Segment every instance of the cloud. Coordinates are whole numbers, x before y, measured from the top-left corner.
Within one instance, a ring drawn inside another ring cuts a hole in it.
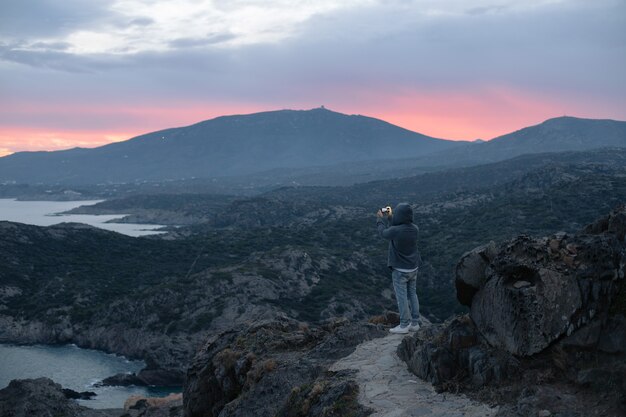
[[[218,115],[221,104],[224,113],[295,107],[306,108],[324,104],[333,109],[376,115],[437,136],[436,127],[457,124],[459,129],[438,129],[442,137],[447,131],[457,137],[488,137],[489,132],[520,128],[525,122],[565,114],[626,119],[626,2],[616,0],[582,1],[474,1],[469,9],[465,0],[395,0],[330,2],[276,1],[259,2],[248,0],[206,2],[185,0],[181,3],[120,0],[96,7],[85,5],[82,13],[90,18],[74,22],[61,31],[22,33],[20,39],[4,39],[0,45],[0,109],[0,125],[13,122],[62,129],[102,129],[136,125],[139,132],[165,126],[154,124],[160,119],[175,126]],[[150,109],[154,117],[133,113],[132,108]],[[16,110],[22,103],[38,103],[39,108]]]
[[[64,51],[70,48],[71,44],[67,42],[50,42],[40,41],[32,43],[29,47],[35,50],[54,51]]]
[[[470,8],[466,10],[466,14],[475,15],[488,14],[506,12],[509,8],[509,6],[503,5],[492,5],[488,6],[482,6]]]
[[[51,0],[5,0],[0,6],[0,39],[31,39],[39,37],[46,38],[65,35],[79,28],[103,24],[114,20],[118,15],[109,8],[110,2],[106,0],[65,0],[61,1]]]
[[[172,40],[167,44],[173,49],[189,48],[198,47],[204,47],[221,43],[231,40],[235,39],[236,35],[229,33],[221,33],[217,34],[209,34],[204,37],[198,38],[180,38]]]
[[[133,19],[128,22],[128,25],[133,26],[149,26],[155,24],[156,22],[154,19],[146,17],[138,17]]]

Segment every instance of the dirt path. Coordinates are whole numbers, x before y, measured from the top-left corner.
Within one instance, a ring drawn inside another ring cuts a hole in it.
[[[491,408],[486,405],[474,402],[464,396],[447,393],[440,394],[436,393],[431,384],[424,381],[409,372],[405,363],[398,358],[396,350],[403,336],[390,334],[386,337],[369,341],[362,344],[350,355],[340,360],[332,366],[331,370],[353,369],[358,371],[356,379],[360,387],[359,402],[363,405],[376,410],[372,417],[416,417],[420,416],[437,417],[490,417],[496,414],[498,408]]]

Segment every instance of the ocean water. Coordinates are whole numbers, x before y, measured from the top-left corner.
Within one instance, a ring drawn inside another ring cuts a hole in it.
[[[63,386],[80,392],[85,391],[93,391],[98,395],[91,400],[79,400],[80,404],[92,408],[122,408],[125,400],[131,395],[165,396],[173,392],[180,392],[180,388],[174,387],[95,387],[96,383],[107,377],[119,373],[136,372],[145,366],[142,361],[129,360],[121,356],[106,353],[99,351],[79,348],[74,345],[56,346],[37,345],[23,346],[0,344],[0,389],[6,387],[12,379],[18,379],[48,377]]]
[[[102,200],[88,201],[20,201],[13,199],[0,199],[0,220],[5,220],[22,223],[41,226],[48,226],[64,222],[74,222],[87,224],[99,228],[113,231],[131,236],[140,236],[144,235],[162,233],[154,230],[164,226],[160,225],[115,223],[105,223],[110,220],[124,217],[124,215],[79,215],[75,214],[67,215],[59,215],[59,213],[84,205],[91,205],[99,202]]]

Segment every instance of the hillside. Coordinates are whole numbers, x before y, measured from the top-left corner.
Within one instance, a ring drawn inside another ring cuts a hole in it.
[[[380,202],[395,204],[401,200],[413,201],[420,230],[419,245],[425,263],[419,276],[420,302],[423,315],[438,321],[464,309],[455,302],[452,272],[457,258],[477,245],[522,233],[533,235],[576,230],[626,200],[626,166],[623,152],[593,152],[570,155],[560,161],[541,156],[523,157],[509,165],[531,169],[510,170],[510,176],[499,175],[502,163],[406,178],[402,188],[393,188],[398,180],[346,187],[311,187],[284,189],[259,197],[220,202],[219,215],[160,237],[133,238],[84,226],[70,224],[45,228],[5,222],[0,222],[0,312],[0,342],[73,343],[144,358],[149,351],[152,363],[174,379],[207,332],[216,332],[250,320],[284,314],[302,321],[315,322],[337,316],[360,319],[395,308],[385,261],[385,244],[375,233],[373,212]],[[217,208],[215,196],[197,196],[186,202],[179,194],[172,199],[155,197],[124,200],[120,203],[148,203],[160,210],[197,210],[200,219],[209,207]]]
[[[419,166],[434,166],[438,165],[459,166],[466,166],[505,160],[519,155],[550,152],[579,151],[595,149],[606,147],[626,148],[626,121],[589,119],[570,117],[559,117],[546,120],[540,124],[524,128],[514,132],[500,136],[488,141],[468,144],[445,152],[440,152],[425,158],[417,158],[415,162]]]
[[[591,170],[602,167],[614,170],[626,165],[626,149],[615,148],[581,152],[548,153],[523,155],[509,160],[463,168],[449,169],[392,179],[383,179],[346,186],[294,186],[282,187],[251,197],[218,195],[209,193],[195,193],[190,190],[173,194],[160,187],[162,193],[138,194],[125,197],[112,198],[92,206],[83,206],[73,209],[69,213],[98,214],[132,214],[121,221],[129,222],[183,225],[208,222],[214,226],[235,225],[242,222],[248,225],[271,224],[278,221],[284,224],[304,218],[315,218],[321,215],[314,213],[333,206],[354,207],[368,211],[379,205],[406,201],[419,205],[458,199],[457,193],[465,193],[481,190],[488,193],[497,187],[547,167],[553,168],[577,166],[581,168],[586,167]],[[456,204],[448,201],[448,207]]]
[[[139,136],[123,142],[115,143],[92,149],[74,149],[52,152],[22,152],[0,158],[0,182],[88,184],[142,181],[155,181],[244,175],[277,168],[297,168],[350,162],[418,156],[462,145],[461,143],[432,138],[398,127],[377,119],[356,115],[347,115],[320,108],[306,111],[283,110],[246,115],[224,116],[185,127],[168,129]]]

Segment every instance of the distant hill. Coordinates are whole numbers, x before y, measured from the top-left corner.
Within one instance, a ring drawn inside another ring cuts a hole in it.
[[[595,149],[606,147],[626,147],[626,122],[606,119],[587,119],[571,117],[560,117],[547,120],[543,123],[525,128],[493,139],[485,142],[474,142],[424,158],[417,158],[415,162],[417,166],[439,165],[464,166],[506,160],[520,155],[550,152],[579,151]]]
[[[297,168],[372,160],[414,157],[459,146],[463,143],[433,138],[410,131],[377,119],[358,115],[347,115],[319,108],[306,111],[285,110],[243,115],[219,117],[186,127],[168,129],[136,137],[129,140],[92,149],[75,148],[70,150],[50,152],[22,152],[0,158],[0,182],[4,181],[79,184],[110,182],[157,181],[196,177],[200,178],[242,175],[278,168]]]
[[[430,171],[504,161],[521,155],[554,152],[581,151],[609,147],[626,149],[626,121],[558,117],[487,141],[457,142],[428,137],[370,117],[343,114],[319,108],[306,111],[283,110],[246,115],[224,116],[189,126],[150,133],[129,140],[92,149],[75,149],[52,152],[22,152],[0,158],[0,182],[67,184],[139,183],[144,181],[167,182],[172,193],[182,186],[179,180],[206,179],[209,183],[197,185],[206,192],[221,193],[260,191],[287,185],[347,185],[388,178],[406,177]]]

